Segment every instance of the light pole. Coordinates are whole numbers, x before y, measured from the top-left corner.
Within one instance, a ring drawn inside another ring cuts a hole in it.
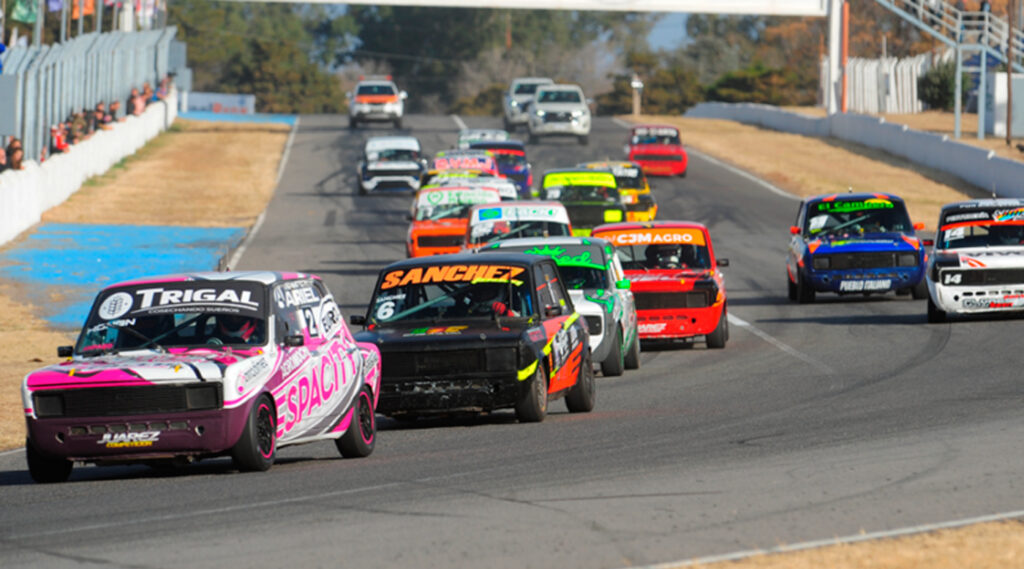
[[[633,90],[632,99],[632,116],[638,116],[641,114],[641,106],[642,92],[644,85],[638,74],[634,73],[631,80],[630,85]]]

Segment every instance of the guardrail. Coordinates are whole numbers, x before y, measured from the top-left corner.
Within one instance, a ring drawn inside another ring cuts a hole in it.
[[[98,102],[125,101],[132,88],[142,88],[144,82],[149,82],[154,89],[168,72],[170,44],[176,33],[175,26],[163,29],[143,32],[114,32],[86,34],[59,44],[12,48],[4,55],[3,73],[0,77],[0,134],[18,136],[22,141],[26,157],[36,159],[49,144],[49,127],[65,120],[72,111],[92,110]]]
[[[164,100],[150,104],[140,116],[130,116],[123,122],[116,122],[111,130],[99,130],[90,138],[70,147],[68,152],[54,155],[41,164],[26,160],[24,170],[6,170],[0,174],[0,244],[6,243],[39,221],[43,212],[63,202],[82,186],[87,179],[105,172],[123,158],[134,153],[148,141],[171,125],[177,116],[177,91],[173,89]]]
[[[921,165],[954,175],[976,186],[1001,197],[1024,198],[1024,163],[996,156],[995,152],[957,142],[947,136],[912,130],[905,126],[889,123],[883,118],[848,113],[819,118],[811,117],[765,105],[752,104],[702,103],[685,112],[685,117],[722,119],[757,125],[780,131],[816,137],[832,137],[885,151]]]

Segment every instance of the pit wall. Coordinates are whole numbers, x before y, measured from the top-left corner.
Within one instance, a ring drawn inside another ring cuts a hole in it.
[[[0,245],[7,243],[40,221],[43,212],[64,202],[90,178],[104,173],[124,158],[133,154],[147,142],[168,128],[177,117],[177,92],[173,89],[165,100],[150,104],[141,116],[129,116],[125,122],[115,122],[112,129],[98,131],[90,138],[70,147],[68,152],[50,156],[42,163],[26,161],[23,171],[6,170],[0,174]]]
[[[1001,197],[1024,198],[1024,163],[996,156],[994,152],[958,142],[947,136],[912,130],[905,126],[889,123],[882,118],[850,113],[817,118],[767,105],[754,104],[700,103],[684,114],[689,118],[723,119],[806,136],[835,138],[882,150],[921,165],[956,176],[971,184]]]

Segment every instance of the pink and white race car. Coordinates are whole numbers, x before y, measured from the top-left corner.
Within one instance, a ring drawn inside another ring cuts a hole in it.
[[[74,462],[175,464],[230,454],[239,470],[262,471],[271,467],[280,446],[332,439],[343,457],[365,457],[373,451],[376,436],[375,411],[380,382],[380,354],[375,345],[355,342],[334,299],[319,277],[304,274],[260,272],[217,273],[213,272],[155,277],[112,285],[99,292],[75,346],[58,347],[58,356],[71,358],[28,374],[22,389],[28,434],[26,452],[29,471],[36,482],[61,482],[70,476]]]

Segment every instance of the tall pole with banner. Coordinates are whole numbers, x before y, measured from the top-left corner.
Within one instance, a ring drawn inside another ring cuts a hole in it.
[[[1009,31],[1007,38],[1007,102],[1006,125],[1006,142],[1007,146],[1011,146],[1012,142],[1013,92],[1013,43],[1015,31],[1012,16],[1015,10],[1016,0],[1009,0],[1008,15],[1007,19]]]

